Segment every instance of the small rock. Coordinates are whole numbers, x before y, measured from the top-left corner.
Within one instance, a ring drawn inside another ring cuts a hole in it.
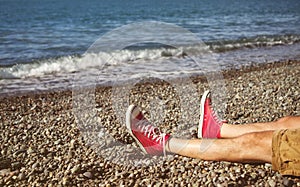
[[[80,166],[79,165],[75,165],[77,166],[74,166],[71,170],[72,173],[76,173],[80,170]]]
[[[46,148],[42,148],[40,152],[42,155],[46,155],[48,152]]]
[[[61,143],[61,142],[60,138],[59,140],[55,141],[54,144],[57,145]]]
[[[242,170],[238,167],[235,167],[234,169],[236,173],[240,173],[241,171]]]
[[[252,173],[249,175],[253,178],[251,179],[256,179],[257,175],[256,173]]]
[[[62,183],[64,186],[68,185],[69,181],[69,178],[67,177],[63,177],[62,182]]]
[[[10,173],[11,172],[10,169],[3,169],[1,170],[0,171],[0,176],[2,176]]]
[[[37,162],[32,165],[32,169],[37,169],[35,168],[39,167],[39,163]]]
[[[77,140],[73,139],[70,141],[70,148],[73,149],[74,149],[75,145],[75,141]]]
[[[27,150],[27,152],[29,155],[33,153],[34,153],[34,151],[32,147],[29,147]]]
[[[93,177],[92,173],[88,171],[89,172],[84,172],[83,175],[84,177],[89,178],[89,179]]]
[[[25,178],[25,174],[23,173],[19,173],[18,178],[20,180],[24,180]]]
[[[2,159],[2,161],[0,157],[0,171],[2,169],[6,169],[11,167],[11,163],[10,159]]]
[[[180,170],[183,174],[185,172],[185,168],[186,167],[182,166],[181,165]]]
[[[283,180],[283,185],[285,186],[289,186],[287,187],[293,186],[294,182],[291,180],[285,177]]]
[[[23,165],[23,164],[19,162],[15,162],[11,164],[12,169],[15,170],[20,169]]]
[[[271,187],[275,187],[276,186],[276,182],[275,181],[271,179],[271,180],[268,181],[268,183],[270,186]]]

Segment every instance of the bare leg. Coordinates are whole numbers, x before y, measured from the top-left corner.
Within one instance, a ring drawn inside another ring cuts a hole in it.
[[[184,156],[201,159],[208,160],[220,161],[245,162],[271,162],[272,158],[272,151],[271,153],[273,131],[264,131],[266,132],[249,133],[235,138],[229,139],[194,139],[190,140],[171,138],[168,142],[166,146],[166,151]]]
[[[259,123],[254,123],[242,125],[233,125],[224,123],[221,128],[221,137],[224,138],[230,138],[240,136],[247,133],[257,132],[266,131],[272,131],[280,129],[291,129],[300,128],[300,117],[284,117],[275,122]]]

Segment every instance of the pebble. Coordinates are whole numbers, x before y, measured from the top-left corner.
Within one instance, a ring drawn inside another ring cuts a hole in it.
[[[276,183],[274,180],[269,180],[268,183],[270,186],[271,187],[275,187]]]
[[[19,169],[24,165],[22,163],[18,162],[13,162],[11,165],[12,169],[15,170]]]
[[[29,154],[29,155],[33,153],[34,153],[34,149],[31,147],[30,146],[27,150],[27,154]]]
[[[0,186],[134,186],[138,185],[145,186],[203,186],[293,186],[300,184],[300,179],[284,177],[273,171],[270,164],[255,165],[226,162],[214,162],[171,155],[167,155],[167,158],[157,157],[150,158],[140,153],[138,146],[129,135],[125,127],[114,114],[115,110],[111,107],[112,97],[110,88],[100,88],[96,97],[96,105],[102,110],[97,110],[97,119],[87,122],[85,128],[79,126],[74,116],[72,106],[72,92],[55,92],[42,95],[32,95],[0,99],[0,121],[4,123],[0,127],[1,136],[0,149]],[[259,121],[271,121],[288,114],[299,114],[300,104],[293,102],[299,100],[299,88],[296,83],[300,82],[298,74],[300,65],[296,63],[282,66],[268,70],[249,72],[242,74],[228,73],[231,77],[226,83],[228,87],[228,113],[223,117],[236,124]],[[152,104],[147,103],[147,97],[151,102],[158,98],[166,110],[162,126],[179,137],[183,135],[189,138],[189,134],[197,132],[192,120],[187,125],[184,120],[182,125],[178,122],[181,118],[182,111],[177,100],[178,93],[173,93],[171,87],[161,86],[157,87],[150,84],[149,85],[137,86],[131,91],[136,94],[129,98],[131,102],[146,107],[142,110],[148,111]],[[105,139],[105,136],[100,136],[98,127],[100,123],[104,126],[111,138]],[[198,82],[199,93],[208,88],[206,83]],[[184,114],[198,119],[200,115],[196,112]],[[127,150],[128,158],[121,154],[119,150]],[[141,160],[140,164],[134,165],[136,160]],[[127,164],[126,160],[130,160],[131,168]],[[97,150],[97,144],[104,146]],[[188,98],[179,98],[188,102]],[[99,141],[98,137],[108,141]],[[287,74],[294,78],[287,78]],[[255,114],[251,111],[260,111]],[[115,162],[116,157],[121,159]],[[276,80],[274,83],[274,75],[276,75]],[[86,116],[86,111],[81,113]],[[121,148],[125,144],[127,148]]]
[[[284,186],[288,186],[289,187],[293,185],[295,183],[293,181],[285,177],[283,179],[283,184]]]
[[[0,176],[4,176],[10,173],[12,171],[9,169],[1,169],[0,172]]]
[[[75,166],[71,169],[71,173],[74,173],[72,174],[79,172],[80,171],[80,167],[81,166],[77,165]]]
[[[91,179],[93,176],[91,172],[84,172],[83,175],[84,176],[87,178]]]
[[[0,157],[0,171],[2,169],[6,169],[11,167],[11,160],[9,159],[1,159]]]
[[[24,180],[26,176],[25,175],[22,171],[20,174],[19,172],[18,179],[20,180]]]
[[[46,148],[42,148],[40,152],[40,153],[44,155],[48,153],[48,150]]]
[[[253,178],[251,179],[256,179],[257,178],[257,174],[256,173],[252,173],[249,175]]]

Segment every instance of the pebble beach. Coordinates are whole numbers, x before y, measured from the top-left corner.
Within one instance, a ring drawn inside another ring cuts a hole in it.
[[[72,90],[49,91],[49,92],[12,95],[0,95],[0,186],[152,186],[267,186],[300,186],[300,179],[296,177],[284,176],[272,170],[271,164],[238,163],[209,161],[189,158],[176,155],[171,155],[169,159],[159,161],[155,164],[135,166],[128,164],[122,164],[106,159],[101,152],[93,147],[88,139],[84,138],[82,129],[78,125],[78,121],[73,114]],[[240,69],[231,69],[222,71],[225,83],[227,102],[223,117],[230,123],[240,125],[247,123],[273,121],[288,115],[300,115],[300,61],[283,61],[264,64],[247,66]],[[142,107],[146,114],[153,109],[150,97],[155,95],[163,100],[166,109],[162,126],[169,132],[180,136],[177,124],[180,113],[178,97],[166,82],[155,82],[136,85],[130,94],[130,102]],[[112,105],[112,87],[98,87],[95,96],[97,118],[108,130],[112,137],[126,145],[137,146],[126,130],[125,124],[116,119]],[[202,76],[192,78],[197,90],[197,99],[201,99],[201,93],[209,88]],[[184,136],[195,139],[196,127],[185,132]],[[191,114],[191,118],[195,119],[199,118],[199,110]]]

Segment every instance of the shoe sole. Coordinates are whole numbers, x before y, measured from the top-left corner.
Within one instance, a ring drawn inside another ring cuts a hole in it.
[[[198,128],[198,138],[203,138],[202,133],[203,122],[204,116],[204,107],[205,101],[207,97],[210,93],[211,92],[207,90],[207,91],[204,92],[201,99],[200,114],[200,118]]]
[[[143,146],[140,142],[132,132],[131,125],[131,117],[132,111],[137,107],[134,105],[130,105],[127,110],[126,115],[126,125],[127,129],[132,137],[133,137],[139,146],[146,155],[147,153],[147,152]]]

